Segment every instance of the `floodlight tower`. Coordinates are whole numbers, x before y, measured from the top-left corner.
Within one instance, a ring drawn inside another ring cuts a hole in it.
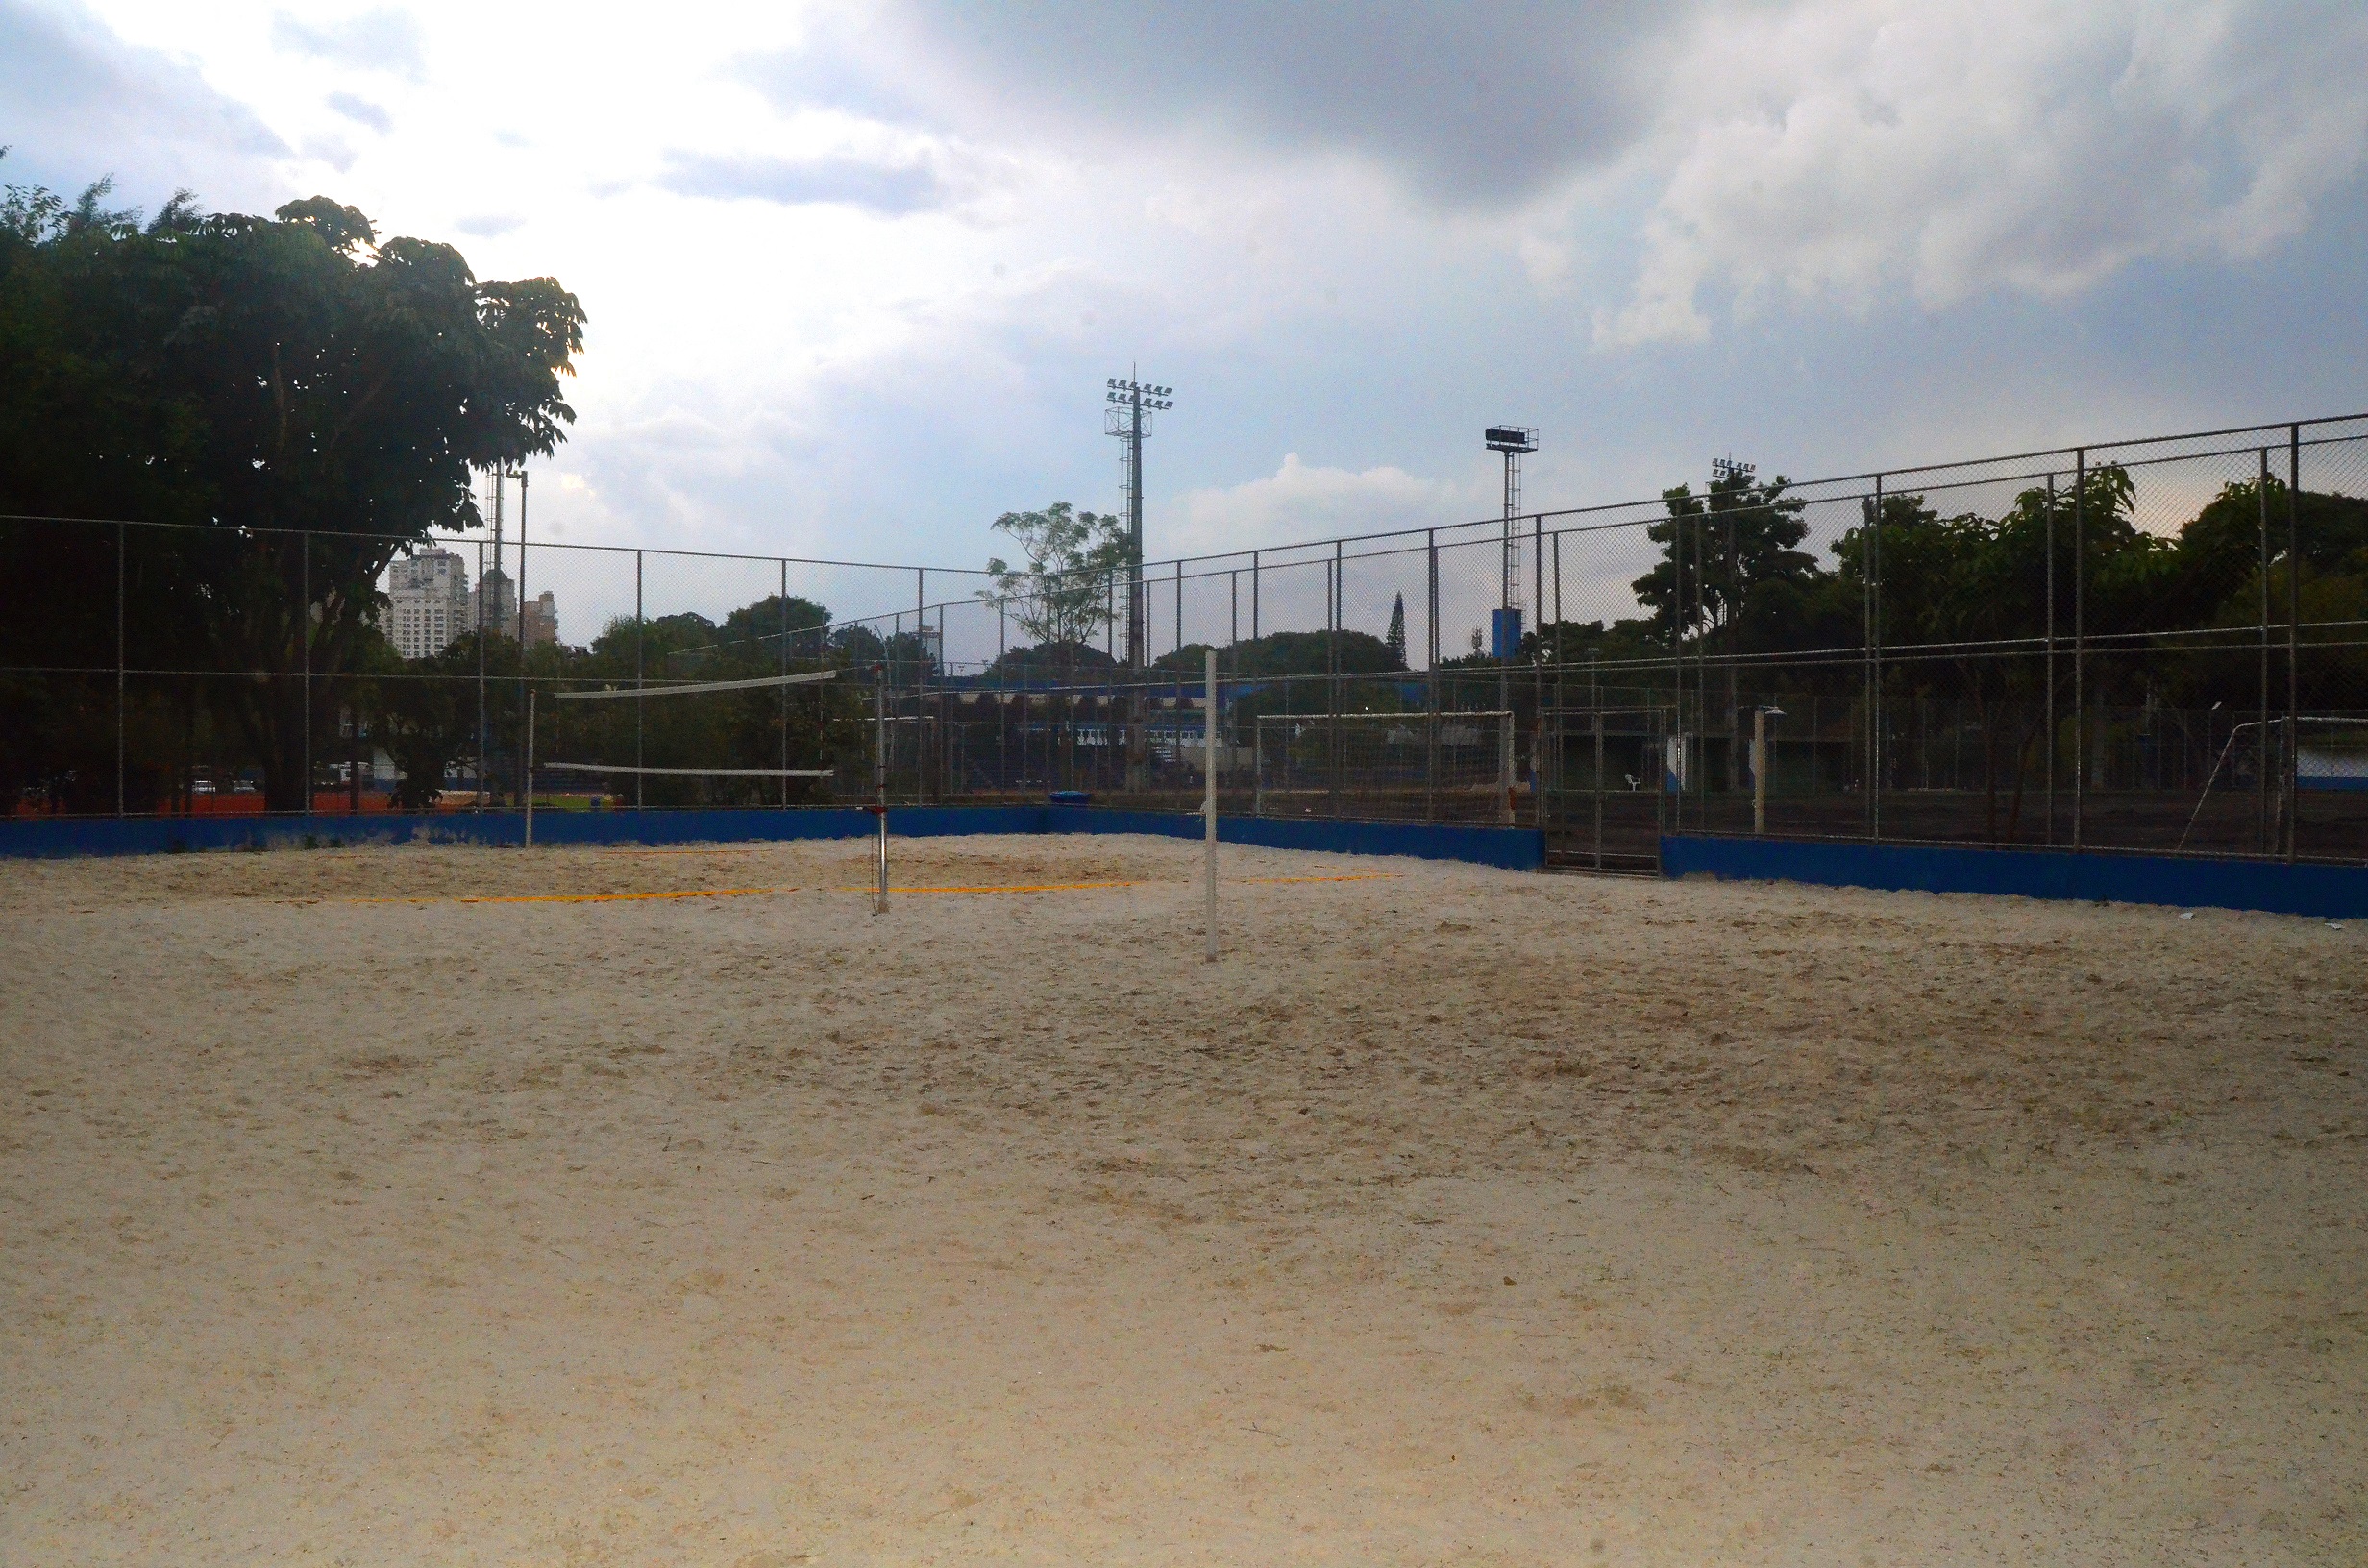
[[[1130,547],[1127,644],[1127,665],[1140,669],[1147,663],[1147,618],[1143,590],[1142,568],[1144,556],[1142,442],[1152,432],[1152,411],[1172,408],[1171,387],[1139,382],[1131,378],[1106,380],[1105,433],[1122,439],[1122,498]]]
[[[1538,450],[1538,432],[1536,428],[1500,425],[1488,427],[1484,435],[1486,447],[1504,455],[1504,488],[1500,605],[1492,618],[1492,656],[1502,661],[1517,656],[1521,639],[1521,610],[1519,574],[1519,544],[1517,526],[1520,498],[1520,456]]]

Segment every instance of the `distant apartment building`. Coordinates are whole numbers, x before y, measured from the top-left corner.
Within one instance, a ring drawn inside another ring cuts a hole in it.
[[[473,625],[474,600],[462,557],[446,550],[430,550],[391,562],[387,576],[388,603],[381,625],[400,655],[407,659],[426,658],[441,651]]]
[[[487,570],[478,590],[470,596],[468,625],[473,627],[481,620],[489,633],[517,637],[518,631],[518,609],[514,584],[511,579],[498,565]]]
[[[551,590],[545,590],[524,606],[523,644],[529,647],[558,644],[558,635],[555,596]]]
[[[513,579],[498,568],[489,569],[474,590],[461,555],[436,548],[392,562],[386,576],[388,603],[381,625],[401,656],[408,660],[432,656],[482,623],[491,634],[522,639],[527,646],[555,645],[559,641],[555,595],[547,589],[525,604],[523,626]]]

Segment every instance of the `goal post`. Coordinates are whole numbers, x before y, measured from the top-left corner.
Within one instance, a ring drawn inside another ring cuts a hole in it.
[[[1263,816],[1359,816],[1384,820],[1436,820],[1512,824],[1518,783],[1515,773],[1514,715],[1510,710],[1407,709],[1337,713],[1268,713],[1249,720],[1254,815]]]

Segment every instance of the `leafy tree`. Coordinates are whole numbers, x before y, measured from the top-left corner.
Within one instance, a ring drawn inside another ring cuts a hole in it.
[[[1725,627],[1735,622],[1747,596],[1764,583],[1807,584],[1818,572],[1815,558],[1796,548],[1807,535],[1803,502],[1785,496],[1789,482],[1781,475],[1762,484],[1746,474],[1715,476],[1700,497],[1684,483],[1663,492],[1665,518],[1647,527],[1647,536],[1664,550],[1661,561],[1632,584],[1637,601],[1659,617],[1665,628],[1687,634]]]
[[[827,654],[826,633],[831,618],[827,607],[793,593],[786,600],[776,594],[729,613],[719,629],[719,640],[758,662],[777,663],[781,654],[780,639],[784,625],[788,628],[790,659],[810,661]]]
[[[392,802],[401,810],[432,809],[440,797],[444,774],[451,762],[476,752],[478,633],[473,627],[437,653],[417,660],[395,661],[387,649],[386,658],[402,668],[388,670],[374,684],[376,698],[373,729],[394,763],[397,774]],[[504,707],[512,704],[517,668],[517,645],[506,636],[487,635],[486,667],[489,679],[498,678]]]
[[[992,527],[1018,541],[1028,564],[1017,570],[997,556],[986,567],[995,586],[976,597],[990,603],[1007,605],[1024,633],[1039,645],[1089,646],[1094,632],[1113,621],[1113,577],[1134,563],[1132,546],[1118,516],[1075,511],[1065,501],[1033,512],[1002,514]]]
[[[1220,666],[1226,677],[1268,675],[1323,675],[1331,674],[1333,653],[1332,634],[1322,631],[1282,631],[1236,643],[1223,652]],[[1367,632],[1343,628],[1338,634],[1339,672],[1345,675],[1387,674],[1405,669],[1385,640]],[[1195,643],[1153,659],[1152,669],[1194,676],[1202,671],[1207,645]]]
[[[327,675],[366,667],[377,643],[378,579],[396,551],[435,528],[475,527],[471,472],[554,451],[572,413],[558,392],[581,345],[582,309],[553,279],[480,282],[451,247],[411,238],[380,239],[362,213],[319,197],[284,205],[274,217],[203,213],[184,192],[142,227],[136,213],[107,209],[104,181],[71,206],[37,187],[10,187],[0,202],[0,513],[118,518],[190,526],[182,531],[138,530],[125,584],[136,663]],[[282,679],[211,682],[206,698],[262,766],[267,806],[284,811],[305,803],[304,733],[334,727],[335,681]],[[112,622],[93,612],[95,580],[84,561],[65,556],[15,587],[46,611],[0,634],[38,640],[56,630],[48,622]]]
[[[1069,679],[1094,680],[1120,668],[1120,662],[1099,647],[1084,643],[1053,643],[1008,649],[987,666],[980,680],[982,684],[1040,685]]]

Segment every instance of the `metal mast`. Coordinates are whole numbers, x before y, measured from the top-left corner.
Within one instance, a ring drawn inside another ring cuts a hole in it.
[[[1152,411],[1172,408],[1171,388],[1129,380],[1108,379],[1106,384],[1105,434],[1122,439],[1122,505],[1125,516],[1129,546],[1126,664],[1140,670],[1147,663],[1147,610],[1143,584],[1144,544],[1142,442],[1152,432]]]
[[[1500,606],[1492,619],[1492,656],[1500,660],[1517,657],[1521,638],[1520,546],[1517,525],[1520,501],[1520,455],[1538,451],[1538,432],[1535,428],[1501,425],[1489,427],[1484,435],[1486,447],[1504,455],[1504,489]]]

